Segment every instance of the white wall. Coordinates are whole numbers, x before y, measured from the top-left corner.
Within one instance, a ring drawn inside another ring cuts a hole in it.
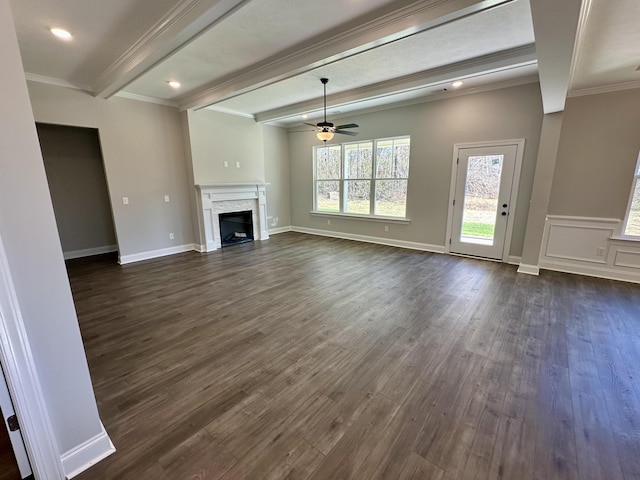
[[[3,74],[0,78],[0,203],[0,231],[17,298],[60,453],[75,447],[97,435],[102,431],[60,245],[32,113],[8,0],[0,0],[0,61],[3,66]]]
[[[329,227],[325,218],[311,216],[313,191],[312,178],[312,147],[319,143],[312,132],[290,133],[289,148],[291,167],[291,186],[292,224],[296,226],[440,246],[445,244],[452,157],[454,143],[526,138],[513,235],[510,255],[521,256],[522,249],[543,113],[539,85],[536,83],[515,87],[391,109],[368,114],[355,114],[340,118],[340,122],[354,122],[360,125],[358,137],[348,137],[347,141],[411,135],[411,157],[407,207],[407,216],[412,220],[409,225],[391,225],[389,232],[385,232],[381,223],[334,218]],[[338,143],[345,140],[337,134],[331,143]]]
[[[279,127],[264,125],[264,152],[266,181],[268,184],[266,188],[267,196],[268,229],[276,229],[291,226],[290,179],[290,165],[288,147],[288,135],[286,131]]]
[[[640,88],[603,94],[569,98],[566,104],[549,208],[549,214],[563,215],[622,219],[625,214],[635,167],[640,149]]]
[[[37,129],[61,243],[64,253],[74,257],[93,254],[90,252],[107,251],[115,247],[116,241],[110,202],[99,140],[98,131],[93,129],[44,124],[38,124]]]
[[[188,111],[188,118],[191,152],[195,184],[230,183],[265,183],[265,172],[263,142],[263,127],[250,118],[241,117],[210,110],[205,109],[197,111]],[[239,161],[240,168],[236,167]],[[224,166],[226,160],[228,167]]]
[[[80,91],[37,83],[29,82],[29,92],[36,121],[46,123],[97,128],[99,132],[119,248],[121,257],[184,245],[193,245],[193,236],[184,143],[179,112],[174,108],[115,97],[108,100],[99,99]],[[164,203],[164,195],[170,195],[170,203]],[[126,196],[130,204],[124,205],[121,199]],[[169,233],[174,233],[174,240],[169,240]]]

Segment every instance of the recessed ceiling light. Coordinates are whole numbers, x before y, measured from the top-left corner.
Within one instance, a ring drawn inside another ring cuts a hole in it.
[[[72,37],[71,33],[66,30],[59,28],[51,28],[50,30],[52,34],[53,34],[57,37],[64,40],[70,40],[73,38]]]
[[[181,85],[180,82],[173,80],[167,82],[171,87],[175,89],[180,88]]]
[[[302,120],[303,119],[307,119],[308,118],[308,114],[305,113],[301,115]]]
[[[452,83],[452,87],[457,88],[458,88],[463,85],[463,82],[459,80],[457,81],[456,81]]]

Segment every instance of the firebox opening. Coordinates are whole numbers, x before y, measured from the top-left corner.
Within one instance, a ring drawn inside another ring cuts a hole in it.
[[[230,246],[236,244],[250,242],[254,240],[253,232],[252,211],[248,211],[224,213],[219,214],[219,218],[221,239],[221,243],[222,247]]]

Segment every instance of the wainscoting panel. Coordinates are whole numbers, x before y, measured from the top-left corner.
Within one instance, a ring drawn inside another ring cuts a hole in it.
[[[554,216],[548,215],[546,221],[539,264],[540,268],[625,281],[640,283],[640,242],[618,237],[621,227],[621,221],[617,219],[582,217]]]

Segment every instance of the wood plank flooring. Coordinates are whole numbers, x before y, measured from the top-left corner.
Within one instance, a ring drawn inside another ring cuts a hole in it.
[[[240,245],[209,254],[187,253],[120,267],[112,261],[72,261],[67,265],[101,416],[118,452],[76,478],[133,480],[340,479],[516,479],[520,480],[587,479],[640,479],[640,286],[546,271],[538,277],[517,274],[515,266],[287,232],[260,243]]]

